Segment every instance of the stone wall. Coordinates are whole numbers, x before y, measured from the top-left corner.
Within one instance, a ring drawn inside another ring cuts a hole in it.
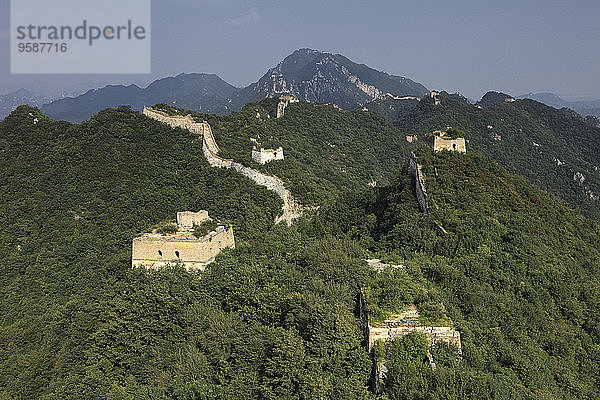
[[[421,165],[418,164],[416,155],[411,151],[407,168],[409,173],[411,173],[414,177],[415,183],[415,187],[417,200],[420,206],[422,211],[426,213],[428,205],[427,196],[424,180],[423,173],[422,175]]]
[[[289,103],[295,103],[300,101],[294,96],[288,95],[283,95],[279,98],[280,100],[278,104],[277,113],[276,119],[277,118],[283,117],[285,113],[285,109]]]
[[[461,348],[460,333],[449,326],[431,326],[423,325],[419,320],[419,313],[415,305],[410,305],[406,310],[400,313],[388,316],[385,321],[379,322],[373,322],[366,316],[368,320],[366,327],[368,331],[367,336],[368,351],[370,351],[377,340],[390,341],[412,332],[416,332],[423,333],[427,338],[430,345],[432,346],[440,342],[445,342],[454,345],[460,349]]]
[[[143,266],[147,268],[159,268],[168,264],[182,264],[187,270],[194,269],[204,270],[207,264],[213,261],[223,248],[235,248],[235,241],[232,227],[218,226],[216,230],[201,238],[197,238],[191,234],[175,234],[171,235],[149,234],[134,239],[132,249],[132,266]]]
[[[430,94],[430,96],[433,100],[435,106],[440,105],[441,103],[440,98],[440,96],[439,92],[433,91],[431,91]]]
[[[423,333],[426,337],[430,348],[441,342],[451,344],[457,347],[460,356],[462,352],[461,333],[450,326],[441,326],[425,325],[420,322],[420,316],[417,307],[411,304],[407,309],[400,313],[389,315],[383,322],[374,322],[368,312],[369,307],[366,302],[363,290],[361,290],[359,302],[359,310],[361,325],[364,335],[364,339],[367,345],[367,349],[373,359],[373,368],[371,378],[371,387],[376,394],[382,391],[387,372],[386,363],[389,357],[390,349],[390,343],[412,332]],[[383,341],[386,352],[384,356],[378,359],[377,355],[373,348],[378,340]],[[432,370],[436,368],[435,361],[428,348],[428,357]]]
[[[144,115],[151,118],[167,124],[172,127],[178,127],[186,129],[201,136],[203,141],[203,153],[209,163],[212,167],[232,169],[251,179],[257,184],[263,186],[277,194],[283,200],[282,215],[275,219],[275,224],[285,221],[289,226],[293,220],[299,218],[304,210],[315,209],[315,207],[300,204],[294,197],[289,190],[286,189],[282,180],[275,176],[268,175],[245,166],[230,159],[225,159],[218,156],[219,148],[214,138],[210,125],[206,122],[196,123],[190,115],[185,117],[179,116],[169,116],[163,112],[144,107]]]
[[[191,115],[181,116],[179,115],[171,116],[164,112],[150,108],[144,107],[143,114],[153,119],[157,120],[170,126],[174,128],[178,128],[187,129],[194,133],[203,134],[204,128],[204,123],[199,123],[195,122]]]

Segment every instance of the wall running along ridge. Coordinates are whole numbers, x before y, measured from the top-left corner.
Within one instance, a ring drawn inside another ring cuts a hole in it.
[[[282,208],[283,212],[281,216],[276,217],[275,224],[285,221],[290,226],[292,221],[300,217],[304,210],[315,209],[315,207],[300,204],[293,196],[290,191],[286,189],[282,180],[275,176],[268,175],[256,170],[252,169],[230,159],[225,159],[217,155],[220,150],[214,138],[210,125],[206,122],[199,123],[194,121],[191,115],[181,116],[170,116],[164,112],[144,107],[143,114],[148,117],[168,125],[174,128],[179,128],[186,129],[193,133],[200,135],[203,141],[202,147],[204,155],[209,163],[212,167],[232,169],[251,179],[257,184],[263,186],[277,194],[282,199],[283,203]]]
[[[415,182],[415,192],[417,200],[423,213],[428,214],[428,199],[424,181],[424,177],[422,172],[422,168],[420,164],[418,164],[416,155],[412,151],[411,153],[407,168],[408,172],[414,176]],[[447,232],[442,225],[438,222],[432,219],[431,221],[433,224],[439,236],[445,236]]]
[[[413,174],[415,181],[415,187],[417,200],[421,208],[422,212],[426,213],[428,204],[427,199],[427,195],[425,187],[424,180],[422,172],[421,167],[417,162],[417,158],[413,151],[411,153],[408,164],[408,172]]]
[[[300,101],[294,96],[290,95],[283,95],[279,98],[280,100],[278,104],[277,113],[277,114],[276,118],[280,118],[284,116],[285,112],[285,108],[287,107],[289,103],[296,103]]]

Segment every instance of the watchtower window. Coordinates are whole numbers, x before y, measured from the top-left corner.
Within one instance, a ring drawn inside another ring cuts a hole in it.
[[[180,258],[180,254],[179,251],[175,251],[175,254],[177,258]]]
[[[158,250],[158,253],[161,258],[163,254],[161,250]]]

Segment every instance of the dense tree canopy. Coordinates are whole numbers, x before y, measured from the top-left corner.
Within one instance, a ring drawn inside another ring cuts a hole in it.
[[[303,198],[320,202],[318,212],[300,219],[295,226],[272,225],[281,208],[279,197],[233,171],[208,167],[199,139],[186,131],[167,127],[126,108],[106,110],[81,125],[52,121],[30,107],[20,107],[0,124],[0,322],[0,398],[89,399],[365,399],[378,397],[384,399],[597,399],[600,385],[600,227],[482,155],[432,154],[424,147],[417,150],[429,195],[430,212],[424,215],[417,206],[412,178],[402,171],[408,149],[396,130],[368,111],[341,112],[329,105],[292,105],[281,120],[272,118],[274,104],[267,101],[226,117],[196,115],[211,122],[224,155],[249,163],[249,137],[284,146],[289,162],[259,167],[283,177],[296,190],[306,181]],[[155,272],[131,268],[131,240],[140,233],[172,222],[177,211],[203,209],[234,226],[237,249],[224,251],[205,273],[188,273],[178,266]],[[463,339],[462,359],[443,345],[430,349],[438,363],[435,372],[426,361],[427,345],[418,334],[393,342],[384,394],[368,393],[372,363],[367,354],[357,308],[360,288],[369,288],[382,314],[414,302],[434,317],[441,302]],[[405,267],[401,272],[377,274],[362,260],[373,256]],[[371,189],[365,184],[371,179],[387,179],[392,184]],[[370,150],[361,152],[355,142],[360,136]],[[324,142],[335,144],[330,153],[320,154]],[[376,163],[382,156],[394,160],[389,166]],[[329,127],[326,121],[338,121],[344,128]],[[351,173],[335,173],[342,166]]]

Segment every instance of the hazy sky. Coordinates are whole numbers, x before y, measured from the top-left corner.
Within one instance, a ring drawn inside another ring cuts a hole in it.
[[[212,72],[238,87],[253,82],[295,49],[306,47],[342,54],[354,61],[393,74],[408,77],[432,89],[456,91],[477,99],[488,90],[500,90],[516,96],[528,92],[551,91],[567,99],[600,98],[600,0],[578,1],[510,1],[429,1],[279,0],[275,1],[209,0],[152,0],[152,74],[123,76],[57,75],[11,75],[9,59],[9,0],[0,0],[0,94],[22,87],[34,90],[41,85],[76,85],[84,83],[91,87],[106,83],[146,83],[156,78],[187,72]],[[54,1],[45,1],[50,8]]]

